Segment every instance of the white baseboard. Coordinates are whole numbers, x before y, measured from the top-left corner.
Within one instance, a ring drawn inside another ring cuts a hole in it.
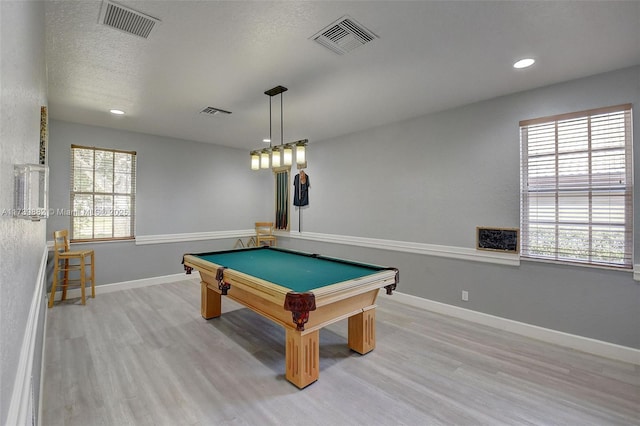
[[[96,294],[104,294],[124,290],[174,282],[186,280],[194,281],[199,284],[200,280],[199,275],[187,275],[183,273],[148,278],[101,285],[96,286]],[[81,288],[72,288],[67,291],[67,298],[81,298]],[[61,299],[62,291],[57,289],[55,296],[54,301],[58,301]],[[86,293],[88,296],[90,293],[90,288],[87,288]]]
[[[565,347],[600,356],[624,362],[640,365],[640,350],[607,342],[554,330],[491,315],[406,294],[394,291],[393,296],[396,301],[415,307],[476,323]]]
[[[34,421],[34,411],[38,407],[34,407],[33,394],[33,366],[38,328],[39,316],[44,300],[43,294],[46,283],[46,269],[48,254],[48,250],[45,246],[42,256],[33,294],[20,353],[19,361],[15,379],[6,422],[7,425],[32,425]]]

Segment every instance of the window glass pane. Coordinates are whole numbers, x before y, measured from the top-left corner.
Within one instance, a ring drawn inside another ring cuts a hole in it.
[[[75,192],[93,192],[93,177],[94,161],[93,150],[81,149],[75,149],[73,152],[73,165],[74,169],[73,190]]]
[[[535,196],[530,198],[528,211],[529,221],[533,223],[538,223],[543,222],[550,223],[554,223],[556,219],[556,198],[555,194],[538,194]]]
[[[528,253],[542,257],[554,257],[556,249],[556,236],[555,227],[551,225],[542,225],[532,224],[528,229]]]
[[[130,194],[132,190],[132,156],[129,154],[119,153],[115,153],[114,172],[114,193]]]
[[[533,126],[529,127],[527,132],[528,144],[528,152],[530,156],[534,156],[554,154],[556,150],[555,141],[555,125],[551,122],[546,124]]]
[[[558,153],[564,153],[580,151],[585,151],[589,149],[588,140],[588,120],[583,118],[584,119],[578,119],[560,122],[558,124],[558,135],[557,133],[558,149]]]
[[[122,217],[129,217],[132,215],[131,202],[131,196],[126,196],[118,195],[114,197],[114,211],[112,215]]]
[[[93,195],[81,194],[76,194],[73,198],[73,216],[92,216],[94,209],[93,199]]]
[[[113,218],[110,216],[95,216],[94,219],[94,238],[109,238],[113,237],[112,232],[112,226]]]
[[[95,192],[103,193],[106,192],[113,192],[113,152],[107,151],[95,151]]]
[[[624,225],[625,221],[625,202],[626,198],[623,192],[618,193],[602,193],[594,194],[592,200],[592,222],[595,224],[601,224]]]
[[[558,197],[558,223],[575,224],[579,224],[581,223],[588,224],[590,219],[589,210],[589,198],[587,194],[573,193],[563,194]]]
[[[624,148],[602,151],[596,151],[592,153],[592,162],[593,184],[600,186],[614,186],[618,185],[623,186],[626,184],[626,161]]]
[[[558,187],[565,189],[586,189],[589,185],[589,158],[588,153],[584,152],[578,153],[564,154],[558,155]]]
[[[109,195],[96,195],[94,199],[95,201],[95,213],[94,211],[95,216],[113,216],[113,196]]]
[[[593,116],[591,120],[592,126],[592,149],[596,150],[608,148],[623,147],[625,146],[625,114],[621,112],[617,113]]]
[[[573,260],[575,261],[588,259],[589,255],[589,231],[588,226],[580,226],[575,225],[571,226],[558,226],[558,259]]]
[[[123,217],[117,216],[113,218],[114,234],[113,236],[117,238],[120,237],[125,237],[129,236],[131,231],[130,218],[128,217]]]
[[[77,217],[73,217],[73,234],[75,239],[89,239],[93,238],[93,217],[89,216],[79,217],[75,216]]]
[[[624,264],[625,258],[625,242],[624,227],[607,226],[605,227],[594,227],[593,232],[593,252],[592,257],[594,261],[607,262],[611,263]]]

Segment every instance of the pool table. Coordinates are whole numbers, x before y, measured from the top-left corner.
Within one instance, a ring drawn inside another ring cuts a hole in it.
[[[183,262],[187,275],[194,269],[199,271],[201,278],[201,313],[205,320],[221,316],[221,296],[225,295],[284,327],[286,332],[285,353],[286,378],[301,389],[316,381],[319,376],[319,330],[323,327],[348,317],[348,347],[364,355],[375,348],[375,302],[380,289],[386,287],[387,294],[391,294],[398,284],[398,269],[349,261],[286,249],[265,246],[243,249],[184,255]]]

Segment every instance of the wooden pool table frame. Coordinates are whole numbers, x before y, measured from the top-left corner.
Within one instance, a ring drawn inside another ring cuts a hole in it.
[[[221,316],[221,298],[223,294],[267,318],[284,327],[286,332],[285,352],[286,378],[301,389],[316,381],[319,376],[319,330],[323,327],[348,317],[348,347],[361,354],[366,354],[375,348],[375,302],[381,288],[386,288],[389,295],[396,286],[398,272],[395,268],[382,269],[370,275],[318,288],[306,293],[296,293],[287,288],[235,270],[226,268],[193,255],[188,254],[183,257],[184,268],[189,274],[193,268],[199,271],[201,278],[201,313],[203,318],[209,319]]]

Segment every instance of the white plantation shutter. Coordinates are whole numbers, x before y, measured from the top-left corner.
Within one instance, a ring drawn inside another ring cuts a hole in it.
[[[88,241],[122,239],[132,239],[135,235],[136,156],[136,152],[95,148],[71,145],[71,240],[76,241]]]
[[[623,105],[520,122],[521,148],[521,256],[526,257],[626,268],[632,268],[632,240],[633,200],[631,104]]]

